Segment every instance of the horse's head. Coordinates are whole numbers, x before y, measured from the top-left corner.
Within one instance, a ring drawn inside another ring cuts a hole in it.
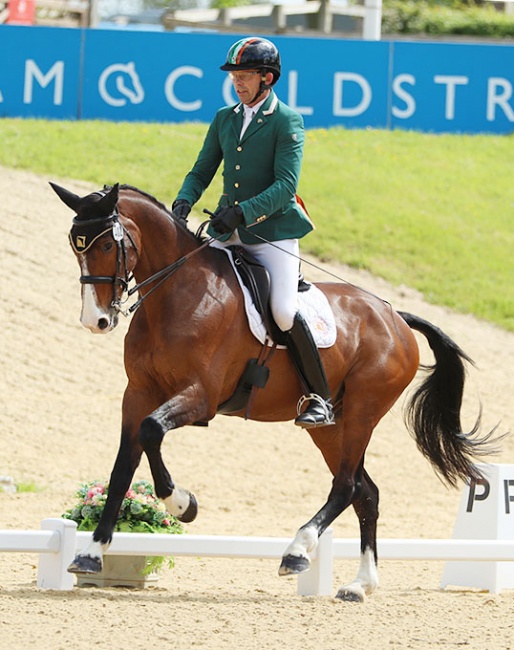
[[[133,237],[127,228],[120,220],[117,208],[119,189],[119,185],[81,197],[51,182],[51,186],[63,202],[76,213],[69,236],[72,248],[78,260],[81,271],[82,297],[81,324],[94,333],[107,333],[117,326],[121,298],[127,287],[130,275],[137,260],[137,249]]]

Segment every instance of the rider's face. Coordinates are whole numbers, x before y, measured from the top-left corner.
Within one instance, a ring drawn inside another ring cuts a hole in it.
[[[262,94],[256,98],[255,97],[259,90],[263,74],[257,70],[233,71],[230,74],[236,94],[241,102],[249,106],[253,106],[262,98]],[[271,73],[266,73],[265,77],[266,83],[270,83],[272,79]]]

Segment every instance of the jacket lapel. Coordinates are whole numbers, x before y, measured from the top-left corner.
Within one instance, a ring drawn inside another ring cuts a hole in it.
[[[243,136],[241,142],[243,142],[254,134],[265,125],[270,116],[274,113],[278,103],[278,99],[274,92],[272,91],[269,96],[261,107],[258,112],[253,118]]]
[[[244,110],[241,102],[234,107],[233,112],[232,127],[234,135],[237,141],[239,141],[239,136],[241,131],[244,118]]]

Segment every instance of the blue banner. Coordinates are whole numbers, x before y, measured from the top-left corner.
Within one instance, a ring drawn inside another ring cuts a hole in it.
[[[117,121],[173,122],[190,121],[209,122],[218,108],[237,101],[229,78],[219,68],[237,35],[202,33],[147,32],[124,30],[82,29],[4,26],[0,27],[0,57],[11,64],[0,68],[0,115],[8,117],[36,117],[60,119],[103,119]],[[509,133],[514,131],[514,46],[385,41],[373,42],[281,36],[270,36],[281,52],[282,76],[276,87],[279,97],[302,114],[307,128],[341,126],[348,128],[398,128],[438,132]]]
[[[21,117],[74,119],[78,117],[80,92],[80,80],[82,61],[81,47],[84,31],[75,29],[59,29],[13,26],[0,26],[0,60],[5,63],[0,67],[0,117]]]
[[[394,43],[391,124],[394,128],[404,128],[427,131],[444,132],[487,132],[506,133],[514,131],[514,46],[498,45],[473,45],[410,43]]]

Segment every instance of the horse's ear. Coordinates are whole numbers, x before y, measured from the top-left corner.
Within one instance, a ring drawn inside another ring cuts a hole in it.
[[[78,213],[79,206],[81,199],[79,196],[64,188],[54,183],[50,182],[49,183],[52,188],[63,202],[70,208],[74,211]]]
[[[104,197],[103,196],[100,202],[99,201],[99,206],[106,215],[110,215],[114,210],[116,206],[119,196],[119,183],[116,183]]]

